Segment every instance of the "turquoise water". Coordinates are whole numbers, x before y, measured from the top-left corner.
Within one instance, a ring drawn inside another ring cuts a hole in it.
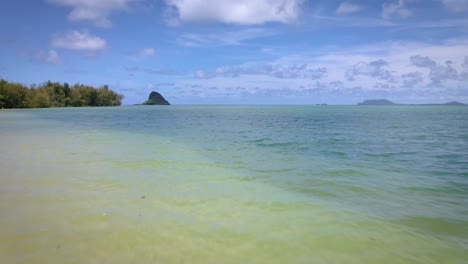
[[[322,106],[174,106],[166,107],[128,106],[116,108],[73,108],[0,111],[0,263],[306,263],[465,263],[468,258],[468,107],[397,106],[392,107]]]

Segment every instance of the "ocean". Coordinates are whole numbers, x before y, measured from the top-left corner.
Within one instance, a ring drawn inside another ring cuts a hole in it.
[[[468,259],[468,107],[426,106],[124,106],[112,108],[69,108],[0,110],[0,263],[393,263],[465,263]]]

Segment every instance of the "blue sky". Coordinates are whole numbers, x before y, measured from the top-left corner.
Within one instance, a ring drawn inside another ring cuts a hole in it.
[[[160,91],[172,104],[354,104],[365,99],[385,98],[404,103],[445,102],[455,100],[468,103],[468,0],[391,0],[387,1],[237,0],[40,0],[22,1],[6,0],[0,2],[0,78],[27,84],[40,83],[47,80],[100,86],[106,84],[125,96],[124,105],[143,102],[152,90]]]

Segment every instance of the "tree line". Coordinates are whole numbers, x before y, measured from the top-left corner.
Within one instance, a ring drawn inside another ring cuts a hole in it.
[[[28,87],[20,83],[15,83],[0,79],[0,108],[37,108],[60,107],[104,106],[117,106],[121,105],[121,101],[124,96],[109,89],[107,85],[97,88],[91,86],[80,84],[76,84],[72,86],[67,83],[52,82],[48,81],[38,85],[32,85]]]

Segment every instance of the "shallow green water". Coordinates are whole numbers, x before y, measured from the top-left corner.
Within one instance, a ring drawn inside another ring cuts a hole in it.
[[[257,106],[187,106],[149,107],[133,106],[114,108],[79,108],[0,111],[0,263],[341,263],[465,263],[468,258],[468,107],[369,107]]]

